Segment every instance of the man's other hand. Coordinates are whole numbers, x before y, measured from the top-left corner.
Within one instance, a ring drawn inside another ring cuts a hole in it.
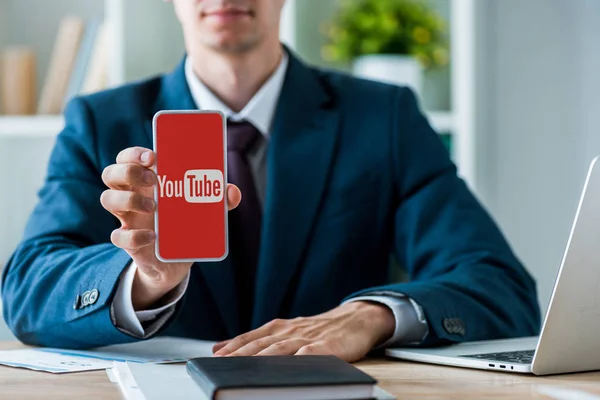
[[[386,341],[393,335],[395,324],[395,319],[392,312],[387,306],[369,302],[357,301],[342,305],[332,310],[322,314],[310,317],[301,317],[289,320],[274,320],[257,329],[230,340],[218,343],[213,348],[214,356],[289,355],[334,355],[348,362],[357,361],[366,355],[373,347]]]
[[[153,167],[156,159],[155,152],[141,147],[132,147],[122,151],[117,155],[116,163],[105,168],[102,175],[102,181],[110,188],[103,193],[100,199],[102,206],[120,220],[122,226],[111,233],[111,240],[114,245],[125,250],[135,262],[137,269],[132,289],[132,298],[134,309],[138,310],[147,309],[184,280],[193,263],[163,263],[156,258],[155,251],[154,213],[155,209],[154,190],[157,180]],[[236,207],[241,200],[241,193],[235,185],[227,185],[227,203],[230,210]]]

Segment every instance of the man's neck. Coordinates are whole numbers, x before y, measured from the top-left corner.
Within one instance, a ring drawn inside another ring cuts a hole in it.
[[[279,44],[275,46],[271,45],[263,48],[243,53],[223,53],[205,48],[197,48],[192,57],[194,71],[200,80],[222,101],[234,112],[240,112],[278,67],[283,55],[283,47]]]

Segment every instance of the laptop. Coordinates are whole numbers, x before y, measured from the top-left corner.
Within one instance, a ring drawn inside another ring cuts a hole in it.
[[[598,156],[591,163],[558,274],[540,335],[533,337],[467,342],[453,345],[430,348],[391,348],[385,351],[389,357],[420,362],[507,372],[528,373],[541,375],[600,370],[600,161]]]

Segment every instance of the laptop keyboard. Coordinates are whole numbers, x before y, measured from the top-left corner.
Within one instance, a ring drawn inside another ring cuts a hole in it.
[[[527,351],[522,351],[502,352],[481,354],[469,355],[463,355],[459,357],[487,360],[490,360],[511,363],[524,364],[529,364],[532,362],[535,350],[529,350]]]

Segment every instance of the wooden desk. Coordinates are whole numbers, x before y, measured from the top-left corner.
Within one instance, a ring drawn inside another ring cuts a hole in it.
[[[525,375],[438,366],[380,359],[371,359],[354,364],[380,381],[380,387],[394,394],[398,399],[416,398],[433,399],[472,399],[505,398],[517,399],[522,398],[548,398],[537,390],[545,386],[576,389],[600,395],[600,372],[539,377]],[[0,399],[42,399],[47,400],[86,399],[118,400],[122,398],[118,387],[110,382],[105,371],[98,371],[59,375],[16,368],[0,366]],[[23,347],[13,342],[0,342],[0,350],[4,350]]]

